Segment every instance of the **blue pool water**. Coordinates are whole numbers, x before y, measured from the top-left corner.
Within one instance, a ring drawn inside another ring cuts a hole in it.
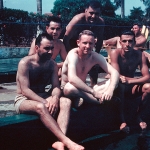
[[[21,59],[22,58],[11,58],[7,59],[0,59],[0,74],[5,73],[12,72],[16,72],[18,67],[18,64]],[[103,50],[99,53],[101,54],[105,57],[107,57],[107,52],[104,50]],[[59,62],[60,61],[60,57],[59,55],[56,59],[56,62]],[[150,53],[150,50],[148,50],[146,51]]]

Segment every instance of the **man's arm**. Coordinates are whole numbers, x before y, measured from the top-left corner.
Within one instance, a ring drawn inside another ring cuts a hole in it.
[[[63,63],[65,61],[67,54],[64,44],[60,41],[60,56],[63,62],[58,63],[57,64],[58,68],[62,68]]]
[[[19,62],[17,75],[19,84],[21,89],[22,94],[28,98],[29,100],[33,100],[38,101],[43,103],[47,103],[47,101],[39,96],[34,92],[30,89],[29,73],[29,63],[26,63],[28,62],[24,59],[23,59]]]
[[[104,94],[103,92],[102,100],[104,99],[108,100],[109,98],[110,100],[113,95],[113,92],[115,88],[116,88],[119,81],[119,75],[118,71],[114,68],[108,63],[106,61],[103,56],[99,55],[97,55],[99,62],[100,67],[102,67],[102,68],[106,73],[110,74],[110,84],[106,90]]]
[[[130,84],[135,84],[146,83],[148,81],[150,77],[148,67],[146,63],[146,59],[143,52],[142,54],[142,61],[140,65],[140,68],[142,75],[140,78],[129,78],[125,77],[127,78],[127,83]]]
[[[54,61],[53,67],[53,71],[51,75],[52,87],[53,91],[52,89],[51,97],[48,97],[46,100],[49,102],[46,104],[46,108],[47,106],[49,111],[52,115],[56,115],[55,114],[58,110],[59,104],[59,100],[61,96],[61,92],[59,83],[58,74],[58,68],[56,63]]]
[[[52,97],[56,97],[60,98],[61,94],[60,86],[59,81],[58,74],[58,70],[57,63],[56,65],[54,61],[54,67],[53,72],[51,78],[53,91],[52,89],[52,95],[51,93]]]
[[[136,47],[144,47],[146,43],[146,41],[147,41],[145,37],[141,35],[140,39],[136,40],[135,48]]]
[[[77,75],[76,69],[76,65],[78,60],[78,58],[77,54],[73,52],[69,52],[68,57],[67,55],[68,67],[68,80],[70,83],[71,84],[80,90],[84,91],[85,92],[89,93],[93,95],[94,93],[93,94],[93,89],[86,85]]]
[[[117,49],[113,50],[112,49],[110,55],[111,61],[111,66],[114,68],[120,73],[120,70],[118,62],[119,50]]]
[[[32,40],[34,41],[32,41],[30,49],[28,55],[32,55],[35,54],[35,39]]]
[[[75,32],[76,26],[80,23],[81,15],[79,14],[73,17],[73,18],[69,23],[66,28],[66,30],[63,40],[63,42],[65,46],[67,53],[71,50],[70,44],[70,40],[73,36],[76,31]]]

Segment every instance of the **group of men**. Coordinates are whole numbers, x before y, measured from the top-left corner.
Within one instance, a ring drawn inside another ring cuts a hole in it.
[[[90,1],[86,7],[85,12],[77,15],[72,19],[66,28],[66,32],[64,36],[63,43],[59,38],[62,26],[60,18],[52,17],[51,18],[46,26],[46,33],[42,33],[32,42],[29,54],[30,55],[25,57],[19,62],[16,80],[17,82],[17,95],[15,99],[15,108],[18,113],[37,113],[44,125],[57,137],[59,141],[55,142],[52,147],[59,150],[64,150],[66,146],[70,150],[84,150],[83,146],[79,145],[66,137],[67,128],[69,123],[70,111],[72,103],[73,101],[76,107],[77,107],[84,103],[90,103],[100,105],[104,101],[111,100],[115,91],[120,90],[122,94],[119,95],[121,100],[120,110],[121,118],[121,124],[120,128],[121,130],[127,127],[123,111],[124,93],[130,92],[134,95],[142,94],[142,101],[146,102],[150,89],[150,84],[146,83],[149,79],[149,74],[145,56],[140,50],[134,50],[135,42],[135,35],[131,32],[127,32],[122,34],[119,41],[121,48],[118,48],[111,53],[111,65],[107,62],[103,56],[99,54],[103,41],[104,21],[100,16],[100,5],[98,1]],[[93,67],[97,69],[97,65],[101,67],[106,73],[110,74],[110,79],[105,83],[95,83],[89,86],[85,83],[87,75]],[[135,69],[139,66],[143,76],[140,78],[134,78]],[[147,125],[139,115],[139,124],[143,130]],[[63,61],[62,63],[56,63],[55,60],[59,53]],[[60,68],[61,70],[61,84],[60,86],[58,74]],[[46,93],[45,87],[51,83],[51,88]],[[139,113],[144,108],[139,106]],[[138,85],[142,87],[140,89]],[[136,94],[137,90],[139,94]]]

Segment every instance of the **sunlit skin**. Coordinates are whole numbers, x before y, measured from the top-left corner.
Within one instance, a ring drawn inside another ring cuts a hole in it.
[[[141,29],[138,25],[134,25],[132,29],[132,30],[134,33],[136,37],[138,35],[141,34]]]
[[[120,41],[121,46],[122,44],[122,50],[123,48],[124,52],[132,51],[133,49],[134,41],[134,37],[131,35],[122,35]]]
[[[61,25],[62,24],[51,21],[49,25],[50,26],[46,26],[46,30],[48,34],[52,36],[54,40],[59,38],[59,37],[61,33]]]
[[[49,60],[52,56],[54,47],[53,42],[54,41],[50,41],[45,38],[41,41],[41,43],[40,48],[37,44],[35,47],[36,47],[36,50],[38,54],[41,59],[41,60],[45,61],[43,60]]]
[[[84,55],[90,54],[93,49],[94,45],[95,45],[95,41],[93,37],[93,36],[82,35],[80,39],[78,40],[77,41],[77,45],[78,45],[80,50],[82,51],[79,51],[83,53],[81,54],[86,54]]]
[[[85,14],[86,20],[88,23],[97,23],[95,22],[99,19],[100,13],[100,8],[94,8],[94,9],[90,7],[89,8],[85,10]]]

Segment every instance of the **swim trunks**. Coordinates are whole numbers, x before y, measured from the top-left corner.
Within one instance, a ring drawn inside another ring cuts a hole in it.
[[[18,114],[20,113],[19,110],[19,108],[21,104],[24,100],[28,100],[29,99],[25,96],[21,94],[17,94],[17,96],[15,98],[15,102],[14,103],[15,109]],[[50,97],[50,93],[46,92],[44,93],[40,93],[36,94],[43,98],[45,99],[49,97]]]
[[[15,102],[14,103],[15,109],[18,114],[20,113],[19,110],[19,108],[20,106],[23,101],[28,99],[28,98],[21,94],[18,94],[15,98]]]

